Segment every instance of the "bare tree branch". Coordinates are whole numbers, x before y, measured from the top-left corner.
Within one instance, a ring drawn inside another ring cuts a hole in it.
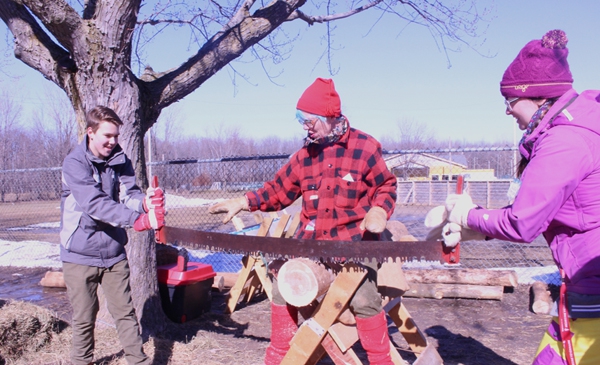
[[[58,84],[60,81],[58,75],[67,72],[73,72],[75,69],[75,65],[70,59],[69,53],[53,41],[39,25],[30,13],[23,5],[19,5],[10,0],[0,0],[0,16],[7,25],[14,37],[15,44],[14,49],[15,57],[39,72],[47,78]]]
[[[82,19],[72,7],[63,0],[54,0],[50,2],[31,0],[17,0],[12,2],[26,6],[44,25],[61,44],[65,48],[72,52],[74,48],[73,42],[77,41],[78,37],[74,37],[75,33],[82,25]]]

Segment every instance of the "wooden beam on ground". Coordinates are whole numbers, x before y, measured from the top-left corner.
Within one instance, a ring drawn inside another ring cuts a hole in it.
[[[499,286],[516,287],[518,284],[518,274],[513,270],[500,270],[478,269],[457,269],[451,268],[449,269],[412,269],[404,270],[404,275],[407,281],[412,283],[431,284],[463,284],[478,285]]]
[[[421,284],[409,282],[410,289],[404,293],[404,297],[429,298],[441,299],[444,298],[458,298],[477,299],[502,300],[504,290],[503,286],[468,285],[458,284]]]

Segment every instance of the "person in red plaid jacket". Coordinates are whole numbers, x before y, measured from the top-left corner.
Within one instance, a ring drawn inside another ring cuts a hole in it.
[[[368,134],[350,127],[348,120],[341,112],[341,100],[331,79],[318,78],[304,91],[297,104],[297,119],[307,132],[304,145],[276,174],[274,178],[256,191],[249,192],[241,197],[224,201],[209,208],[209,213],[227,213],[223,222],[226,223],[242,210],[251,211],[277,211],[285,208],[301,197],[302,201],[301,224],[295,236],[304,239],[339,240],[379,240],[395,207],[396,195],[396,178],[387,168],[382,156],[380,143]],[[371,364],[393,364],[389,355],[390,345],[385,314],[376,282],[377,272],[376,264],[365,264],[368,274],[352,298],[349,306],[356,319],[359,337]],[[265,365],[279,364],[289,349],[291,340],[297,329],[298,309],[286,303],[279,291],[274,278],[272,294],[272,323],[271,342],[266,352]]]

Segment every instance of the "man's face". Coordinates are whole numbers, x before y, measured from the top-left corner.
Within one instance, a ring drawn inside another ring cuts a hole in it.
[[[93,132],[91,128],[88,128],[87,133],[89,141],[88,144],[90,151],[98,158],[106,159],[111,153],[114,148],[118,144],[119,127],[111,122],[101,122],[97,131]]]
[[[321,121],[319,118],[315,118],[309,122],[303,123],[303,128],[307,131],[308,135],[311,139],[316,140],[324,137],[330,134],[333,129],[335,125],[335,119],[328,117],[325,122]]]

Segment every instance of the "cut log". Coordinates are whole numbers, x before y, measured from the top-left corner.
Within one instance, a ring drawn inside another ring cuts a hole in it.
[[[239,273],[221,272],[216,272],[217,276],[219,276],[223,278],[223,284],[225,288],[230,288],[234,286],[235,284],[239,275]]]
[[[465,269],[412,269],[408,270],[404,270],[404,275],[407,281],[413,283],[422,283],[431,284],[435,283],[446,284],[461,284],[480,285],[501,286],[514,287],[518,285],[518,276],[515,271],[511,270]]]
[[[220,292],[223,291],[224,287],[224,283],[225,281],[223,276],[220,276],[218,275],[214,277],[214,280],[212,285],[212,289],[216,290]]]
[[[480,299],[502,300],[504,290],[503,286],[470,285],[464,284],[431,284],[413,283],[409,282],[410,289],[404,293],[404,297],[431,298],[439,299],[446,298],[457,298]]]
[[[296,258],[288,261],[281,266],[278,275],[278,285],[280,293],[287,303],[299,307],[307,305],[327,291],[335,278],[335,275],[320,263],[304,258]]]
[[[537,281],[532,284],[531,288],[532,302],[532,311],[537,314],[549,314],[551,310],[553,303],[550,292],[546,283]]]
[[[47,287],[53,287],[66,288],[66,285],[64,279],[63,272],[59,271],[47,271],[44,276],[41,280],[39,284],[42,286]]]

